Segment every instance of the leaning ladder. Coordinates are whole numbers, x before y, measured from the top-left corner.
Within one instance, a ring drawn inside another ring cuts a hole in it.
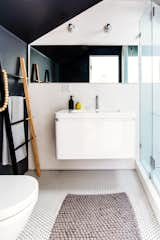
[[[38,148],[36,138],[34,127],[33,119],[32,114],[30,101],[28,85],[28,81],[26,69],[25,61],[23,57],[20,57],[20,68],[22,77],[24,92],[24,97],[26,104],[26,108],[28,117],[27,119],[29,124],[30,138],[34,159],[35,165],[37,176],[40,176],[41,174],[40,165],[39,161]]]
[[[24,58],[21,57],[19,58],[20,64],[21,77],[17,75],[6,73],[9,78],[20,79],[22,79],[24,92],[24,99],[26,103],[27,116],[28,117],[23,120],[22,120],[15,122],[10,122],[10,118],[8,110],[8,108],[3,112],[4,120],[5,118],[7,136],[9,144],[9,147],[12,165],[13,171],[14,174],[18,174],[18,169],[16,157],[16,153],[15,152],[24,145],[31,141],[35,165],[37,176],[40,176],[41,174],[39,159],[38,153],[38,149],[37,145],[36,138],[33,121],[31,109],[30,102],[27,77],[25,62]],[[30,139],[19,145],[20,146],[15,147],[12,134],[12,130],[11,126],[26,121],[28,121],[29,125],[30,135]],[[0,83],[0,93],[3,101],[4,97],[4,94],[2,90],[4,88],[1,80]],[[1,71],[2,71],[1,67],[1,63],[0,66],[0,77],[2,76]]]

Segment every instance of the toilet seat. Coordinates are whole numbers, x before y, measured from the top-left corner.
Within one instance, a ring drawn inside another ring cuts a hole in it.
[[[13,216],[17,214],[25,209],[30,205],[37,200],[38,196],[38,183],[36,179],[32,177],[28,176],[22,176],[24,175],[17,176],[5,175],[1,175],[0,178],[0,221],[4,220]]]

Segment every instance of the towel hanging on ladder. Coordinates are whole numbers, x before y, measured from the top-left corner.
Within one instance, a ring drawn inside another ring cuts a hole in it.
[[[9,103],[8,108],[10,119],[11,124],[17,122],[22,121],[24,118],[24,98],[20,96],[11,96],[13,97],[9,97]],[[20,123],[12,125],[11,127],[12,131],[13,140],[15,148],[25,142],[25,135],[24,122],[20,122]],[[11,164],[10,156],[9,151],[8,142],[7,138],[6,131],[5,121],[3,121],[3,150],[2,161],[2,165],[6,165]],[[17,162],[18,162],[26,158],[27,156],[27,152],[26,145],[25,145],[20,148],[16,150],[16,156]]]

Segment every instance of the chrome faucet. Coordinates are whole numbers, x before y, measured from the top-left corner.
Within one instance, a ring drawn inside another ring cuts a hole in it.
[[[97,113],[99,110],[99,96],[97,94],[96,97],[95,102],[96,100],[95,105],[95,109]]]

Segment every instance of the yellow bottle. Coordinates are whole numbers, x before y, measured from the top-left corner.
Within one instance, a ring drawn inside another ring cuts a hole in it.
[[[80,102],[78,101],[75,105],[75,109],[77,110],[81,110],[82,106]]]

